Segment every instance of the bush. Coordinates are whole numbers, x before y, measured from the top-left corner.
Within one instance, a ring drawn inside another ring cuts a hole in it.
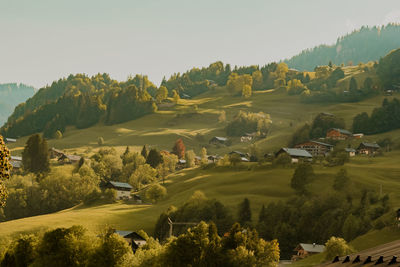
[[[163,199],[167,194],[167,189],[159,184],[157,182],[156,184],[150,185],[146,191],[145,196],[146,194],[146,198],[150,199],[153,203],[157,202],[159,200]]]
[[[107,202],[112,203],[116,201],[117,199],[117,194],[116,190],[112,189],[107,189],[103,192],[104,200]]]
[[[335,237],[332,236],[326,243],[325,246],[325,250],[326,254],[325,259],[328,260],[332,260],[334,257],[338,256],[342,256],[350,254],[354,251],[353,250],[347,243],[343,238]]]

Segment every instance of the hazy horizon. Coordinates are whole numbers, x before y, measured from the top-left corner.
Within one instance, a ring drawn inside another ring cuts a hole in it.
[[[69,74],[84,73],[89,75],[106,72],[114,79],[125,80],[129,75],[142,74],[148,75],[150,80],[158,85],[163,76],[169,77],[173,73],[186,71],[194,67],[202,67],[219,60],[232,65],[261,65],[291,57],[306,49],[322,44],[334,44],[337,38],[358,29],[362,26],[376,26],[400,22],[400,2],[392,0],[383,3],[370,0],[349,2],[344,0],[327,2],[313,0],[307,1],[221,1],[215,3],[209,0],[199,2],[191,1],[112,1],[79,1],[75,0],[60,2],[40,0],[36,1],[23,0],[10,2],[5,0],[0,0],[0,83],[16,82],[31,85],[39,88]]]

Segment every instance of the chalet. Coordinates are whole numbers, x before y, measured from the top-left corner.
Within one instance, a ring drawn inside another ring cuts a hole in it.
[[[334,128],[332,128],[327,131],[326,138],[332,139],[335,140],[345,140],[351,137],[352,137],[352,133],[346,130],[342,129]]]
[[[325,247],[324,245],[320,245],[313,243],[314,244],[310,244],[301,243],[293,250],[297,252],[296,255],[293,255],[292,260],[295,261],[299,259],[302,259],[311,255],[312,255],[324,252]]]
[[[176,169],[177,168],[179,170],[185,168],[186,166],[187,161],[184,159],[179,159],[177,163]]]
[[[224,146],[227,143],[228,139],[224,137],[218,137],[216,136],[212,138],[212,140],[211,138],[209,142],[210,144],[219,145],[223,144]]]
[[[349,155],[351,157],[355,156],[356,152],[356,150],[352,148],[345,148],[345,153],[346,151]]]
[[[241,136],[241,137],[240,141],[243,142],[249,142],[253,140],[256,136],[258,134],[254,133],[246,133],[245,135]]]
[[[11,138],[5,138],[4,140],[6,144],[9,143],[16,143],[17,139]]]
[[[63,154],[64,156],[64,152],[53,147],[50,149],[49,150],[49,154],[51,159],[58,158],[60,158]]]
[[[58,162],[62,164],[73,164],[78,163],[81,159],[81,157],[77,155],[71,155],[63,154],[58,158]]]
[[[313,156],[307,151],[303,149],[293,148],[281,148],[275,155],[277,158],[280,154],[284,153],[288,154],[292,159],[292,163],[296,163],[300,161],[311,161]]]
[[[219,159],[221,159],[221,156],[215,155],[209,155],[207,158],[209,163],[214,163],[218,162]]]
[[[295,146],[295,148],[303,149],[307,151],[313,156],[323,156],[327,155],[330,151],[332,151],[334,146],[333,145],[317,141],[307,141],[309,142],[302,143]]]
[[[119,235],[125,239],[134,252],[140,247],[146,244],[146,240],[141,236],[137,233],[132,231],[127,231],[115,230],[115,233]]]
[[[105,186],[106,188],[115,189],[117,193],[117,199],[130,199],[131,197],[130,193],[133,188],[130,184],[126,183],[113,181],[110,181],[105,184]]]
[[[370,155],[374,155],[380,148],[380,146],[378,144],[374,143],[370,143],[362,142],[357,149],[358,153],[361,154]]]

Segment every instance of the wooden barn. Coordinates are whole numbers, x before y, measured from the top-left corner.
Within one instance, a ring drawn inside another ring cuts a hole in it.
[[[307,151],[313,156],[323,156],[327,155],[330,151],[332,151],[334,146],[333,145],[317,141],[307,141],[309,142],[302,143],[295,146],[295,148],[303,149]]]
[[[332,128],[327,131],[326,138],[332,139],[335,140],[346,140],[351,137],[352,137],[352,133],[344,129]]]

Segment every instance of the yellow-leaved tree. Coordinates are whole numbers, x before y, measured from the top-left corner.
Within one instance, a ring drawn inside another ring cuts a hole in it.
[[[10,172],[12,168],[11,164],[9,162],[10,154],[8,149],[5,144],[2,136],[0,134],[0,206],[4,206],[7,196],[7,192],[4,181],[10,178]]]

